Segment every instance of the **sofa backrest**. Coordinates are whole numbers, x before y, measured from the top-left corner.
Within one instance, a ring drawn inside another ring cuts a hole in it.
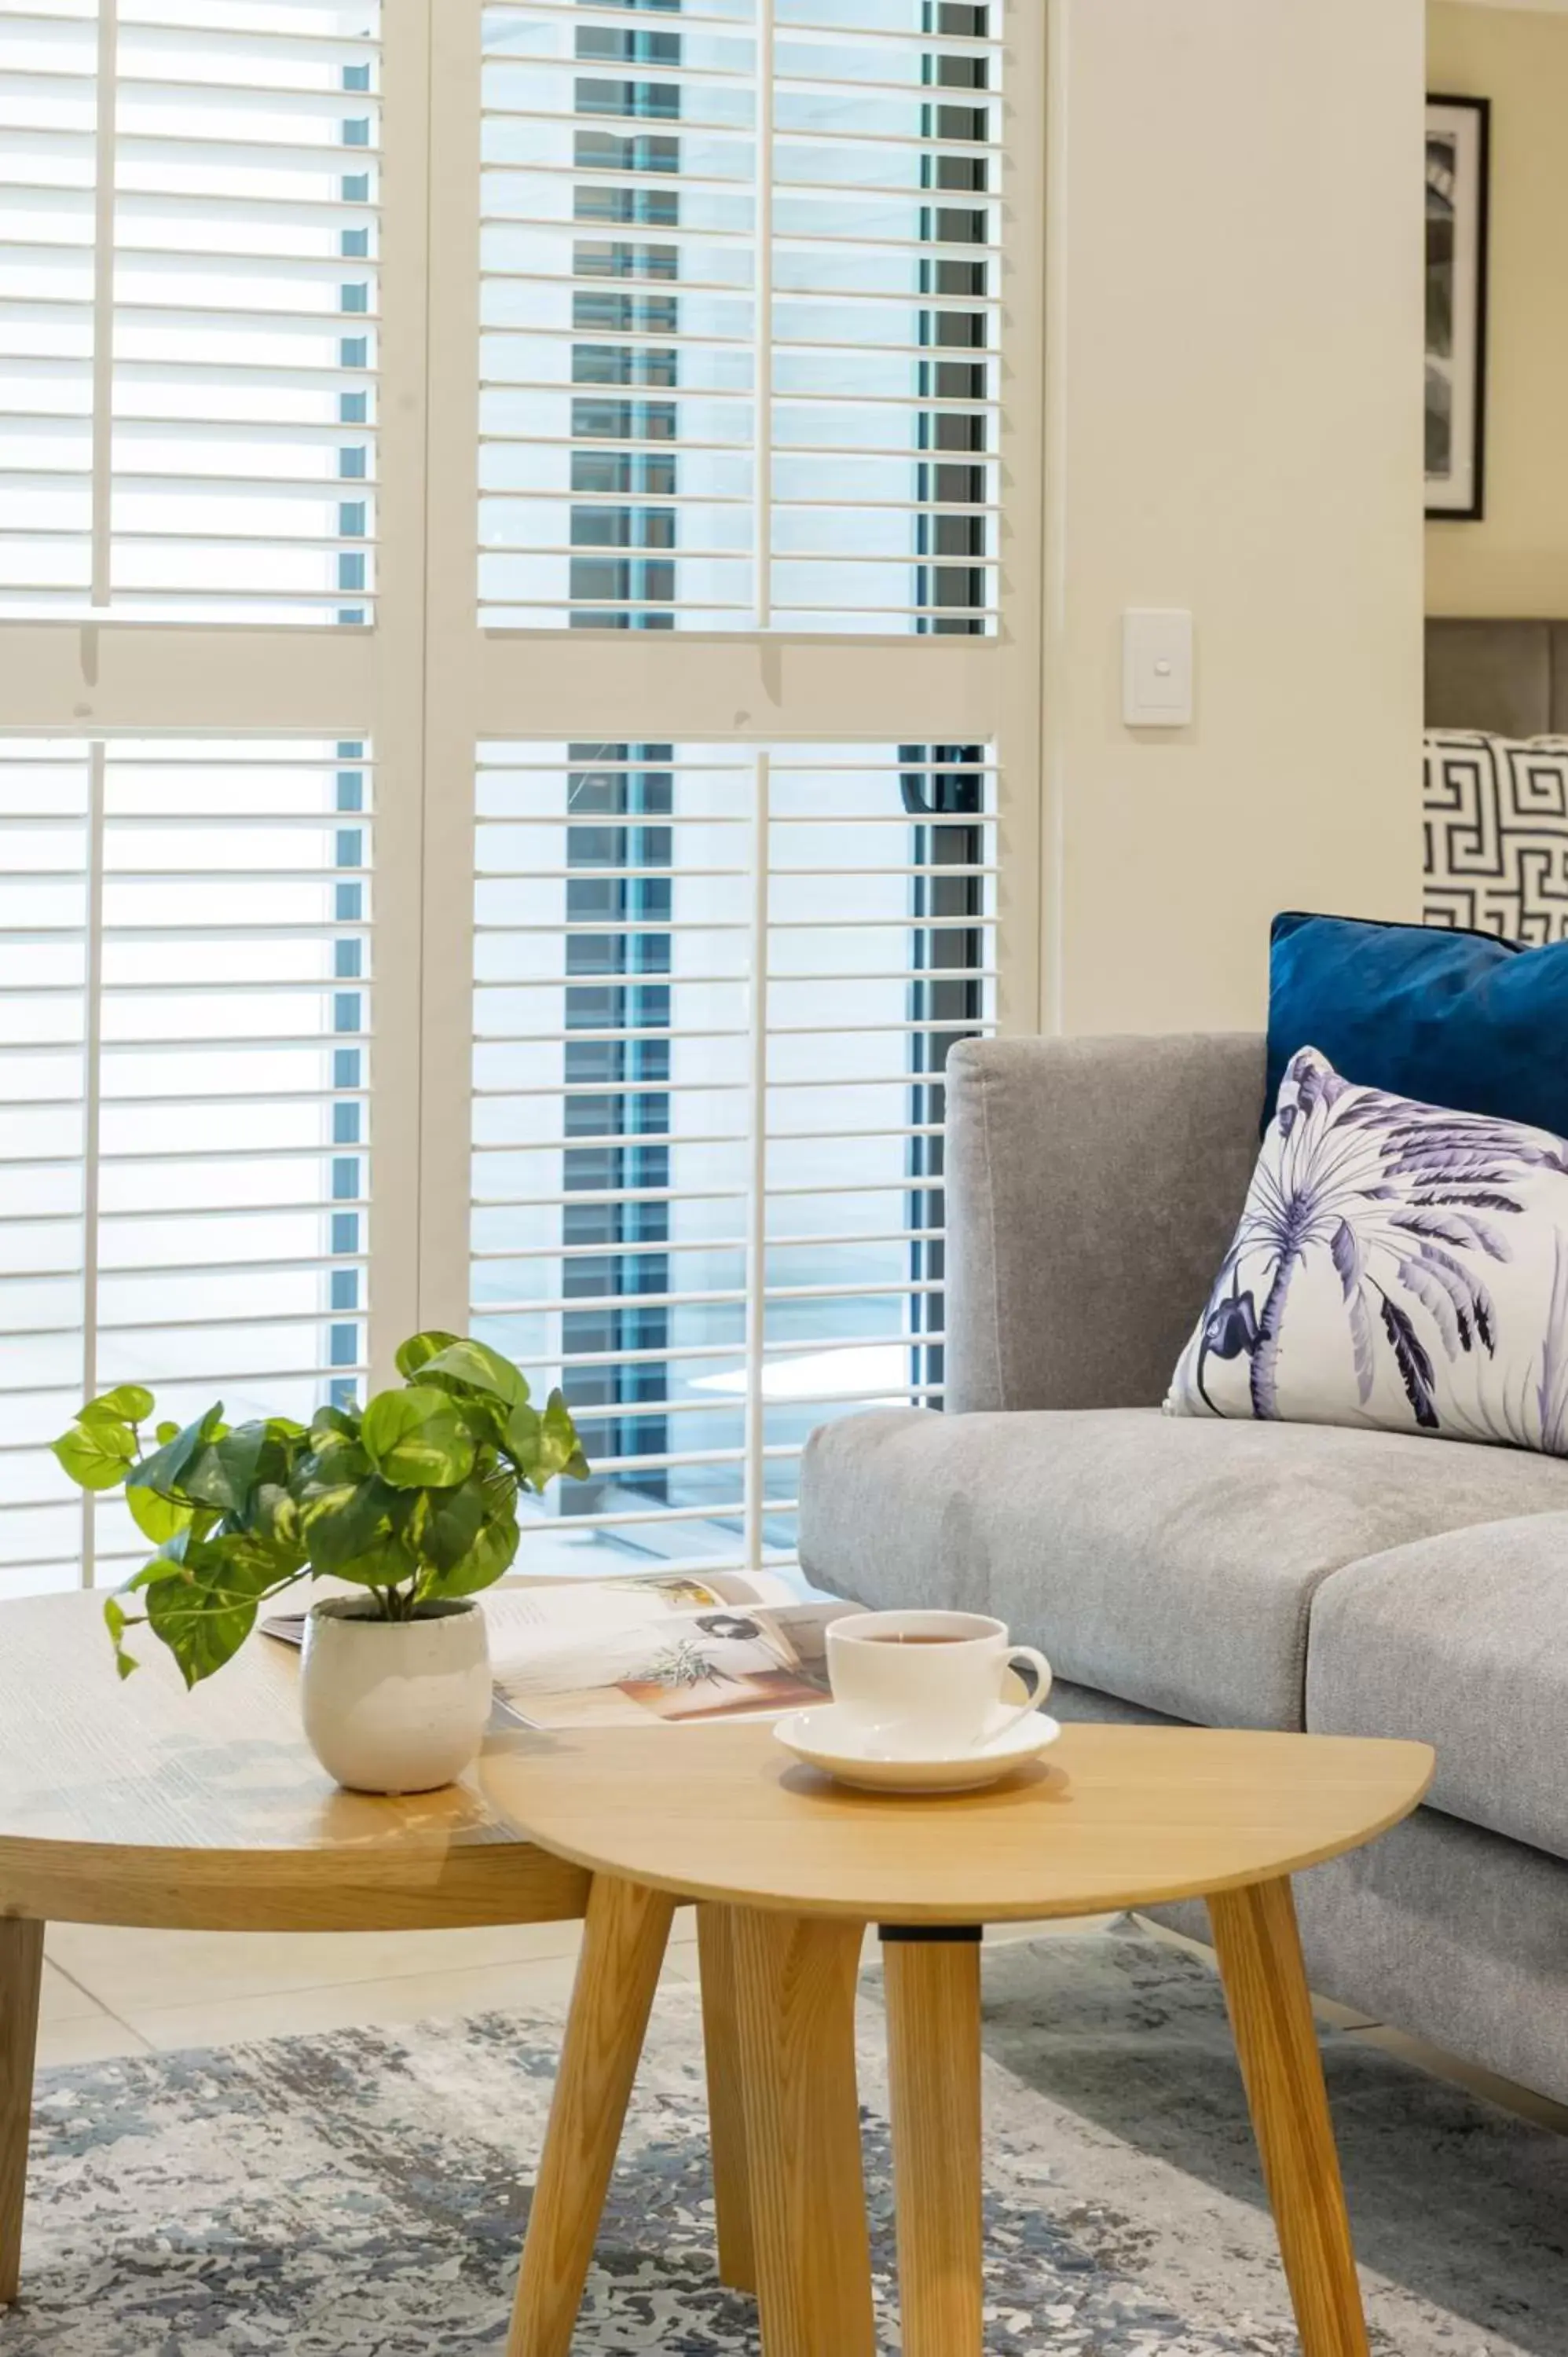
[[[1232,1235],[1259,1147],[1265,1047],[1261,1035],[1213,1034],[962,1041],[947,1064],[947,1406],[949,1411],[1157,1405]]]

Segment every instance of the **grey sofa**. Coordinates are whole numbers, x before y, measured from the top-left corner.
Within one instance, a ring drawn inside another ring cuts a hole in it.
[[[1377,1846],[1303,1877],[1297,1889],[1309,1971],[1317,1990],[1565,2101],[1568,2097],[1568,1462],[1420,1437],[1312,1426],[1164,1418],[1158,1404],[1237,1220],[1258,1146],[1264,1057],[1260,1039],[1226,1036],[964,1043],[948,1066],[948,1414],[900,1409],[849,1416],[819,1429],[806,1451],[800,1501],[801,1560],[821,1585],[875,1607],[920,1600],[993,1610],[1053,1659],[1063,1715],[1418,1737],[1436,1744],[1439,1764],[1430,1805]]]

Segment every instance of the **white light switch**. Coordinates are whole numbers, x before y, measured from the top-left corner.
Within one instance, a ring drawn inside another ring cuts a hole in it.
[[[1191,613],[1181,609],[1128,609],[1123,616],[1123,720],[1133,727],[1179,727],[1190,723],[1193,716],[1193,639]]]

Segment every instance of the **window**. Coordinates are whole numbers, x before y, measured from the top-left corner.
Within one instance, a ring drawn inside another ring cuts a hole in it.
[[[84,1386],[145,1377],[174,1411],[208,1396],[293,1408],[387,1376],[393,1344],[419,1323],[482,1331],[573,1398],[596,1477],[542,1509],[532,1568],[788,1558],[800,1444],[814,1422],[875,1400],[940,1403],[942,1065],[955,1039],[1036,1019],[1041,13],[1016,0],[0,0],[0,981],[12,1111],[0,1157],[0,1592],[121,1575],[133,1535],[63,1487],[44,1446]]]

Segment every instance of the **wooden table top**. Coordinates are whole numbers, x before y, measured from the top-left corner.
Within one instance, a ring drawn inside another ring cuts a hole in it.
[[[187,1693],[170,1655],[147,1631],[133,1631],[132,1648],[143,1666],[125,1682],[117,1677],[98,1595],[81,1593],[0,1605],[0,1911],[62,1920],[249,1929],[387,1928],[556,1919],[582,1913],[587,1878],[530,1848],[490,1807],[474,1771],[444,1791],[396,1798],[351,1793],[337,1786],[312,1755],[299,1725],[297,1651],[257,1634],[218,1675]],[[521,1738],[509,1732],[487,1739],[499,1752]]]
[[[962,1923],[1094,1913],[1231,1889],[1306,1867],[1371,1839],[1416,1807],[1434,1774],[1433,1750],[1412,1742],[1187,1728],[1071,1724],[1044,1758],[987,1792],[924,1800],[850,1791],[792,1760],[761,1723],[530,1736],[481,1762],[480,1784],[496,1810],[532,1839],[579,1865],[695,1900],[894,1923]]]

